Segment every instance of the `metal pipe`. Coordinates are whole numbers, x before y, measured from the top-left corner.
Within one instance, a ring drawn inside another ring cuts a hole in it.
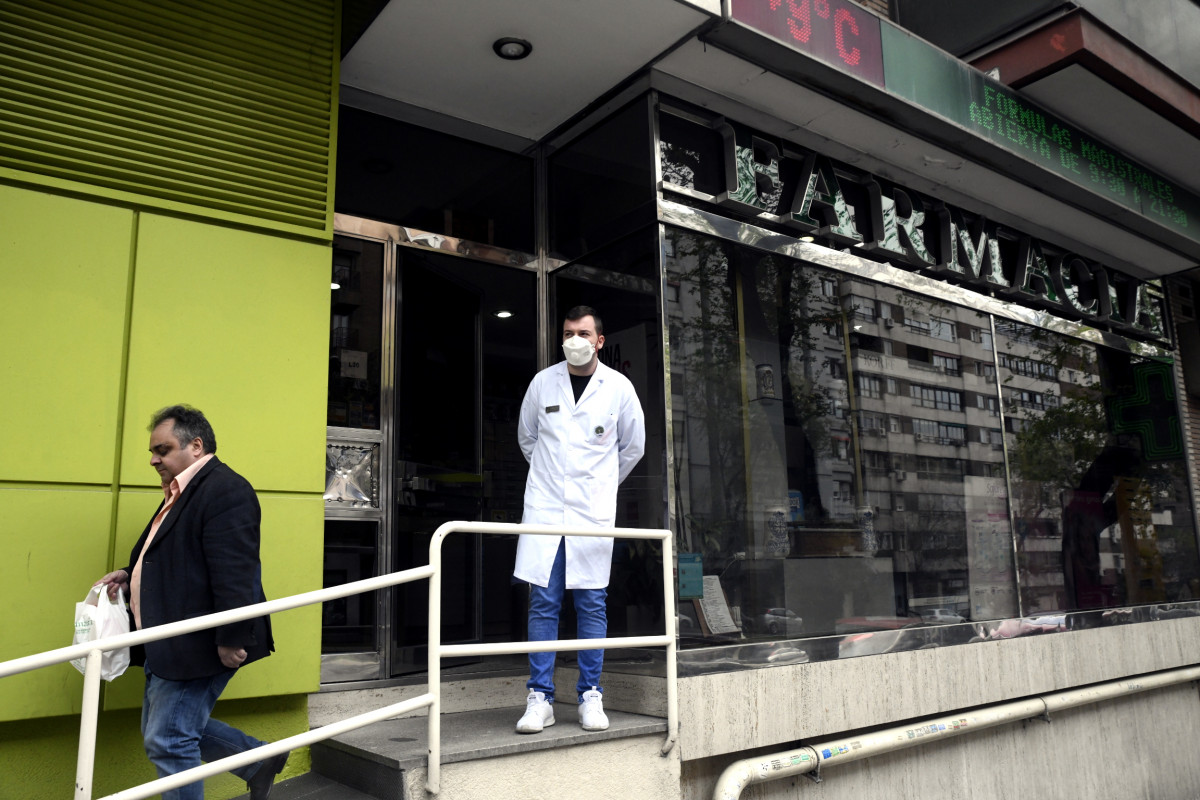
[[[719,777],[713,793],[714,800],[736,800],[746,786],[821,770],[828,763],[842,764],[1029,718],[1048,715],[1051,710],[1071,708],[1149,690],[1200,679],[1200,666],[1193,666],[998,704],[952,715],[945,715],[866,734],[838,738],[777,753],[733,762]]]
[[[88,653],[86,661],[77,760],[75,795],[76,800],[91,800],[94,771],[95,747],[97,735],[98,711],[103,651],[94,648]]]
[[[255,604],[188,620],[171,623],[77,645],[73,645],[0,663],[0,678],[85,657],[96,647],[106,652],[254,618],[430,577],[433,569],[427,565],[289,597]]]
[[[665,632],[666,644],[666,671],[668,732],[660,752],[666,757],[674,747],[678,738],[678,700],[676,638],[677,613],[674,600],[674,567],[673,538],[668,536],[663,538],[663,551],[662,555],[663,567]]]
[[[443,524],[434,534],[429,545],[429,565],[434,570],[429,582],[427,649],[427,683],[432,699],[427,726],[427,749],[428,755],[426,789],[429,794],[437,795],[440,787],[440,667],[443,654],[441,642],[441,583],[442,541],[447,534]]]

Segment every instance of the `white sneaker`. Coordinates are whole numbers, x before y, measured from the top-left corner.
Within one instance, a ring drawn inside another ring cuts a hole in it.
[[[552,704],[545,699],[544,693],[531,690],[527,697],[527,707],[525,713],[516,724],[516,731],[523,734],[540,733],[544,727],[555,725],[555,721]]]
[[[582,728],[586,731],[600,731],[607,730],[609,726],[609,721],[603,710],[602,693],[594,689],[583,693],[582,700],[579,705],[579,717]]]

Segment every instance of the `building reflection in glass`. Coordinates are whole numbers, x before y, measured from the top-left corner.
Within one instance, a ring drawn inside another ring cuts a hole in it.
[[[1172,364],[1102,348],[1035,328],[997,321],[997,343],[1013,483],[1013,506],[1023,605],[1027,612],[1100,608],[1195,599],[1198,592],[1194,520],[1187,487]]]
[[[691,232],[668,229],[665,240],[676,527],[679,553],[701,553],[707,586],[704,600],[681,600],[682,615],[697,618],[690,644],[846,634],[1196,597],[1198,568],[1193,517],[1188,501],[1170,366],[997,319],[960,306]]]

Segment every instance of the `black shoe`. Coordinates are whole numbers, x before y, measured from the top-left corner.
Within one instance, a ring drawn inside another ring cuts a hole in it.
[[[273,789],[275,776],[282,771],[290,754],[288,751],[266,759],[261,762],[259,768],[247,782],[251,800],[268,800]]]

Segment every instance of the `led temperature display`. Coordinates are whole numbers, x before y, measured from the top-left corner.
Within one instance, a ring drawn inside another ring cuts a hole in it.
[[[732,0],[732,18],[812,56],[881,87],[884,83],[881,32],[878,18],[848,0]]]

